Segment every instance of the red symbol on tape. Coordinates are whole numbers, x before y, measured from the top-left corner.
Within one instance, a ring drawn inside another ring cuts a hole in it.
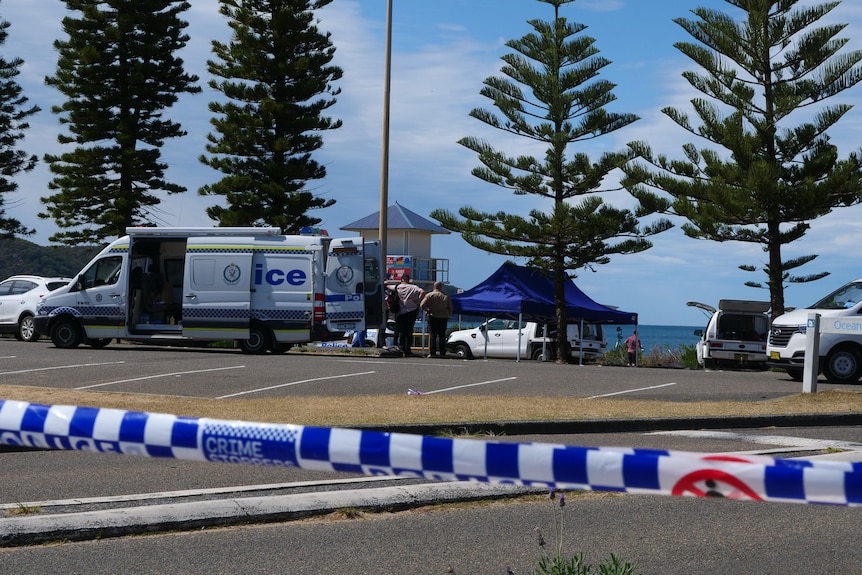
[[[688,474],[679,479],[672,489],[670,494],[679,496],[684,495],[691,495],[701,497],[718,497],[740,500],[747,499],[761,501],[762,497],[737,477],[723,471],[712,469],[702,469]]]

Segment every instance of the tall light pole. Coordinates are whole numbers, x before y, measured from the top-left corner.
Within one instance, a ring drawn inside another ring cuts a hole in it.
[[[387,0],[387,13],[384,86],[383,121],[381,182],[379,220],[379,236],[382,259],[382,271],[385,276],[386,270],[388,223],[388,190],[389,168],[389,140],[391,73],[392,14],[393,0]]]
[[[382,152],[381,184],[380,195],[379,224],[379,237],[381,256],[381,272],[385,279],[387,272],[387,246],[388,224],[388,187],[389,165],[389,141],[391,70],[392,16],[393,0],[387,0],[385,63],[383,117]],[[387,313],[383,294],[381,294],[381,304],[383,311],[382,325],[378,328],[378,347],[385,347]]]

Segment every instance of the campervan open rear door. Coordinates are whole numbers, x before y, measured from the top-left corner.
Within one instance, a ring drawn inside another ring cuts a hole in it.
[[[183,284],[182,321],[183,335],[199,340],[249,339],[249,317],[252,274],[252,258],[254,239],[250,237],[190,237],[187,241]]]

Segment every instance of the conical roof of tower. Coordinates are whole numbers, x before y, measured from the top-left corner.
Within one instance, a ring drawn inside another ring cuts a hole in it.
[[[387,210],[387,230],[412,230],[435,234],[446,234],[451,233],[444,228],[395,202],[394,205],[389,206]],[[375,230],[379,229],[380,210],[376,212],[340,228],[341,230],[350,231]]]

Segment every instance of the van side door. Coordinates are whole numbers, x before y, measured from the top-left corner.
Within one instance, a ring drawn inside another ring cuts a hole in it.
[[[252,265],[253,237],[212,237],[188,237],[186,248],[182,298],[182,330],[184,336],[201,340],[249,339],[251,281],[253,277]]]
[[[264,322],[272,331],[278,343],[309,342],[313,310],[314,274],[314,262],[321,257],[321,253],[293,243],[286,244],[283,236],[259,237],[254,252],[250,318]]]

